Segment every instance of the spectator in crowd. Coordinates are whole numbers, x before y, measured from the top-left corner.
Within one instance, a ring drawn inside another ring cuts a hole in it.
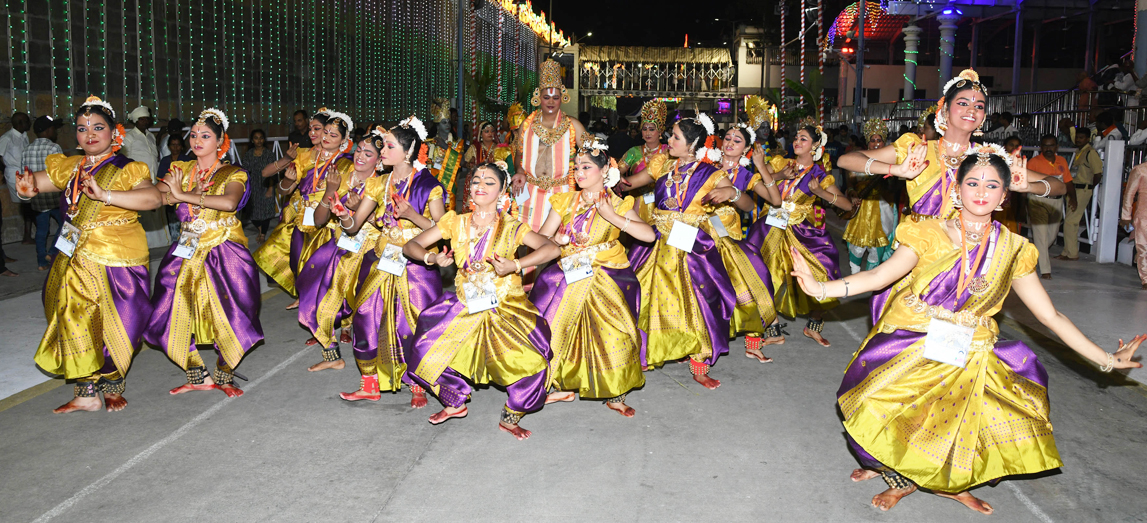
[[[271,221],[277,213],[273,184],[278,180],[277,176],[265,177],[252,175],[249,179],[251,194],[247,207],[251,221],[259,232],[257,243],[263,243]],[[242,158],[242,166],[250,173],[262,173],[265,167],[275,160],[274,156],[266,144],[266,133],[261,129],[253,129],[250,134],[248,147]]]
[[[1131,135],[1128,144],[1130,146],[1139,146],[1147,143],[1147,119],[1143,119],[1139,121],[1137,132]]]
[[[1033,234],[1033,242],[1039,253],[1038,268],[1043,279],[1051,279],[1051,266],[1048,248],[1055,243],[1062,218],[1063,201],[1061,196],[1042,196],[1028,193],[1028,214]],[[1067,185],[1068,204],[1072,209],[1076,207],[1076,196],[1067,160],[1058,154],[1059,144],[1056,136],[1048,134],[1043,136],[1040,141],[1040,152],[1027,163],[1028,170],[1051,177],[1055,177]]]
[[[988,116],[987,120],[989,123],[986,133],[990,134],[995,132],[1004,126],[1001,122],[1001,113],[993,113]]]
[[[841,135],[832,132],[828,141],[824,147],[824,154],[828,154],[832,165],[836,166],[840,157],[844,154],[846,147],[845,143],[842,143],[839,139]]]
[[[1014,136],[1018,138],[1019,130],[1014,124],[1014,116],[1009,112],[1003,112],[1000,116],[998,121],[999,125],[996,129],[988,134],[990,140],[1003,143],[1010,137]]]
[[[1075,88],[1080,92],[1078,105],[1078,109],[1082,111],[1090,111],[1095,107],[1097,100],[1097,91],[1099,87],[1086,71],[1080,71],[1077,75],[1077,84]]]
[[[1122,203],[1119,226],[1123,227],[1134,226],[1132,233],[1136,247],[1136,265],[1141,281],[1142,288],[1147,291],[1147,162],[1138,165],[1131,169]],[[1132,212],[1133,203],[1135,208],[1134,216]]]
[[[171,118],[158,138],[159,148],[159,156],[161,159],[172,154],[168,147],[169,139],[172,135],[178,137],[182,140],[185,136],[183,130],[186,124],[178,118]],[[165,169],[159,168],[156,174],[157,179],[162,178],[166,173]],[[186,147],[183,149],[186,151]]]
[[[350,133],[352,146],[351,149],[352,153],[356,151],[359,143],[363,140],[366,134],[366,130],[361,127],[357,127]]]
[[[1017,127],[1019,136],[1023,146],[1035,146],[1040,144],[1040,138],[1038,132],[1033,123],[1031,114],[1027,113],[1021,113],[1018,117],[1018,123]]]
[[[629,122],[627,118],[623,117],[618,119],[617,131],[611,135],[607,141],[608,151],[609,155],[616,160],[620,160],[630,148],[632,148],[635,144],[630,137],[629,132]]]
[[[1065,217],[1063,229],[1064,243],[1064,248],[1062,252],[1056,259],[1065,260],[1077,260],[1079,255],[1079,225],[1085,211],[1089,205],[1094,187],[1101,182],[1103,165],[1099,155],[1090,143],[1091,131],[1085,127],[1076,128],[1075,143],[1077,150],[1073,158],[1069,169],[1074,187],[1076,205],[1072,206],[1071,200],[1068,201],[1068,211]]]
[[[1132,91],[1136,90],[1136,84],[1139,79],[1134,70],[1133,63],[1128,59],[1123,59],[1120,63],[1119,68],[1119,72],[1116,76],[1110,87],[1115,90],[1122,91]]]
[[[11,118],[12,128],[0,138],[0,157],[4,164],[4,178],[9,190],[10,202],[21,202],[17,196],[15,188],[15,180],[16,170],[23,168],[20,164],[22,153],[29,143],[27,133],[31,126],[31,121],[26,113],[16,111]],[[24,203],[19,206],[25,218],[24,243],[32,243],[31,236],[31,209],[28,204]]]
[[[33,211],[36,231],[35,240],[38,270],[43,271],[49,269],[51,264],[51,257],[55,255],[54,236],[49,242],[49,236],[51,220],[55,219],[58,229],[63,221],[59,206],[59,193],[41,193],[33,197],[29,202]],[[63,149],[55,142],[58,138],[58,130],[64,122],[46,115],[37,118],[33,125],[33,131],[37,137],[24,151],[20,162],[21,166],[35,172],[46,170],[46,157],[51,154],[63,154]]]
[[[148,108],[144,106],[139,106],[131,111],[127,116],[128,122],[133,125],[126,133],[123,140],[122,153],[130,159],[144,163],[149,169],[153,183],[157,180],[159,153],[155,137],[149,130],[154,120]]]
[[[1112,111],[1103,111],[1098,114],[1095,119],[1096,129],[1096,134],[1092,141],[1092,147],[1098,150],[1104,149],[1109,141],[1116,140],[1124,140],[1124,136],[1117,127],[1115,123],[1114,115]]]
[[[309,131],[308,127],[310,119],[309,113],[303,109],[299,109],[294,112],[292,116],[292,129],[288,136],[288,140],[289,144],[297,144],[299,148],[308,148],[313,146],[309,136]]]
[[[933,113],[927,116],[924,121],[924,125],[921,131],[922,136],[927,140],[932,141],[940,139],[940,135],[935,126],[935,114]]]
[[[1066,117],[1059,120],[1058,127],[1059,131],[1057,139],[1060,148],[1075,148],[1075,127],[1071,119]]]

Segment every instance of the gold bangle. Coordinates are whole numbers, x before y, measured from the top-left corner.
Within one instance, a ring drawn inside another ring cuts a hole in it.
[[[519,259],[514,260],[516,268],[516,271],[520,273],[523,270]]]
[[[835,206],[835,204],[839,196],[838,194],[834,194],[834,196],[831,202],[830,201],[830,206]]]
[[[206,194],[205,192],[201,192],[201,195],[199,201],[199,207],[202,208],[204,207],[204,201]]]
[[[775,186],[777,182],[775,180],[764,183],[763,182],[763,187],[766,188],[772,187]]]
[[[429,265],[429,263],[428,259],[430,254],[433,252],[427,251],[426,252],[423,259],[424,265]]]

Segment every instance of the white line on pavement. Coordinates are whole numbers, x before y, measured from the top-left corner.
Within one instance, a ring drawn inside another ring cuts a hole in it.
[[[36,519],[33,523],[42,523],[60,515],[84,498],[100,489],[130,469],[188,432],[196,426],[213,415],[236,398],[229,397],[220,401],[166,437],[132,458],[115,470],[99,479]],[[277,365],[268,372],[251,383],[243,390],[246,394],[264,381],[292,363],[310,349],[301,350],[286,360]]]

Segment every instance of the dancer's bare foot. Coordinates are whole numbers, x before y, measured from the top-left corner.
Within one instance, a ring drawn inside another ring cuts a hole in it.
[[[175,395],[193,391],[209,391],[219,388],[210,377],[207,377],[203,384],[195,384],[187,383],[170,390],[168,394]]]
[[[548,394],[545,403],[546,405],[558,402],[572,402],[575,398],[575,393],[571,391],[560,391]]]
[[[824,347],[830,347],[830,342],[826,339],[820,333],[807,328],[803,329],[803,334],[807,337],[812,339]]]
[[[764,355],[760,349],[751,349],[747,348],[745,353],[748,358],[757,360],[762,363],[772,362],[773,359]]]
[[[988,503],[973,496],[967,491],[956,494],[952,494],[934,491],[935,495],[955,500],[961,503],[971,509],[986,515],[990,515],[995,511]]]
[[[319,343],[316,337],[310,337],[305,343],[306,346],[313,346]]]
[[[916,491],[917,487],[913,485],[907,488],[901,489],[889,488],[883,492],[875,496],[872,500],[872,505],[877,508],[883,511],[887,511],[894,507],[902,498]]]
[[[606,406],[610,409],[617,412],[622,415],[628,418],[631,418],[635,416],[635,409],[627,405],[623,402],[607,402]]]
[[[855,482],[865,481],[879,476],[880,474],[876,471],[860,468],[853,471],[850,475],[850,479]]]
[[[381,393],[369,393],[360,388],[359,390],[352,392],[343,392],[339,394],[340,398],[347,401],[357,401],[362,400],[373,401],[377,401],[381,398]]]
[[[10,270],[5,270],[4,272],[0,273],[0,275],[7,277],[16,277],[19,275],[18,274]]]
[[[237,386],[233,384],[227,384],[223,385],[219,385],[218,388],[222,391],[229,397],[238,397],[243,395],[243,391]]]
[[[127,400],[122,395],[116,394],[104,394],[104,405],[107,411],[110,412],[121,411],[127,406]]]
[[[300,300],[296,299],[294,301],[285,308],[285,310],[293,310],[298,308],[299,306],[299,301]]]
[[[350,330],[351,329],[345,328],[341,330],[340,343],[352,343],[352,338]]]
[[[429,422],[433,425],[437,425],[453,418],[463,418],[467,416],[468,412],[468,408],[464,406],[459,408],[450,407],[446,407],[441,411],[433,415],[429,418]]]
[[[703,374],[699,375],[693,375],[694,380],[708,389],[712,390],[717,388],[721,385],[720,381],[710,377],[708,374]]]
[[[63,405],[53,410],[54,413],[66,413],[78,411],[100,411],[101,403],[98,397],[75,397],[70,401]]]
[[[532,435],[531,431],[525,429],[516,424],[510,425],[499,421],[499,429],[503,431],[511,434],[521,441],[528,439]]]
[[[416,409],[420,409],[425,407],[428,403],[428,401],[424,391],[421,389],[412,389],[411,407]]]
[[[774,337],[764,338],[762,341],[762,345],[781,345],[785,343],[785,339],[782,335],[778,337]]]
[[[341,359],[333,361],[324,361],[308,367],[308,371],[313,372],[328,369],[332,369],[339,370],[345,368],[345,360]]]

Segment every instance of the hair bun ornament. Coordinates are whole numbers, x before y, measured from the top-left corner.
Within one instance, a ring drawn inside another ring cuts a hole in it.
[[[743,167],[747,167],[752,163],[748,156],[744,155],[738,160],[738,164]]]
[[[218,157],[220,159],[224,158],[231,148],[232,146],[232,142],[228,134],[223,134],[223,142],[219,148]]]
[[[498,167],[503,171],[508,173],[508,164],[503,160],[499,160],[492,162],[492,163]]]
[[[209,108],[202,111],[199,115],[196,123],[204,123],[208,117],[216,121],[222,128],[225,134],[229,127],[229,120],[222,110],[215,108]]]
[[[315,113],[316,117],[318,115],[323,115],[330,116],[333,112],[328,108],[324,106],[324,107],[319,108]]]
[[[708,135],[715,135],[715,127],[713,122],[707,114],[702,112],[695,118],[695,121],[703,126],[706,131]]]
[[[419,148],[419,151],[416,159],[412,165],[416,171],[421,171],[427,167],[428,155],[428,146],[424,143],[422,143]]]
[[[116,115],[115,111],[109,103],[94,95],[90,95],[80,107],[82,109],[85,107],[101,107],[109,113],[113,120],[115,119]]]
[[[113,153],[118,151],[123,148],[123,143],[126,132],[122,124],[117,123],[112,134],[112,149]]]
[[[620,180],[620,171],[614,158],[610,158],[609,166],[605,173],[603,183],[606,188],[613,188]]]
[[[336,111],[328,111],[327,114],[330,118],[336,118],[343,121],[346,124],[348,135],[354,127],[353,121],[349,115]]]
[[[974,91],[982,93],[986,98],[989,89],[980,82],[980,78],[977,72],[971,69],[965,69],[948,81],[944,86],[941,92],[941,99],[948,94],[949,90],[953,88],[961,88],[969,84]]]
[[[425,141],[428,135],[427,131],[423,123],[414,115],[411,116],[401,121],[398,125],[401,127],[414,130],[421,141]]]
[[[1012,165],[1014,157],[1007,153],[1005,148],[997,144],[984,144],[975,150],[968,153],[977,155],[976,166],[985,166],[989,165],[990,158],[994,155],[1000,157],[1009,167]]]

